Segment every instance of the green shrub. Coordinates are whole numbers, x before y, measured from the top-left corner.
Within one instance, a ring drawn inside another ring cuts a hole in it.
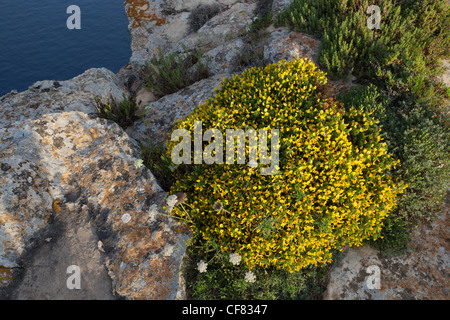
[[[444,122],[445,116],[444,112],[431,106],[420,104],[413,100],[392,100],[387,96],[383,96],[383,92],[373,85],[352,89],[338,98],[348,107],[354,107],[372,112],[375,118],[379,120],[389,151],[393,156],[401,161],[402,165],[395,170],[395,174],[408,184],[408,187],[400,198],[398,208],[402,215],[411,220],[429,220],[441,207],[439,203],[445,195],[449,168],[450,151],[448,142],[450,137],[450,130]]]
[[[427,104],[420,104],[406,94],[391,96],[386,92],[372,85],[352,89],[339,97],[347,108],[352,107],[362,110],[370,111],[380,123],[390,154],[401,161],[401,165],[394,170],[393,174],[409,186],[397,200],[398,205],[395,211],[387,220],[386,227],[383,232],[384,238],[375,245],[394,251],[401,251],[406,248],[409,237],[406,232],[423,220],[431,220],[442,208],[442,200],[447,189],[449,170],[450,148],[448,142],[450,138],[450,129],[444,122],[445,112]]]
[[[145,144],[139,143],[141,150],[141,157],[146,168],[150,169],[156,180],[163,190],[168,191],[174,182],[174,178],[172,172],[170,168],[171,164],[170,158],[166,157],[166,148],[162,144],[158,144],[153,142],[149,140],[146,146]]]
[[[249,68],[256,67],[265,67],[268,63],[264,56],[264,48],[268,37],[268,33],[261,30],[256,32],[250,32],[244,33],[241,37],[242,41],[244,42],[244,46],[240,52],[236,57],[236,66],[238,67],[238,71],[242,71]]]
[[[202,59],[202,53],[199,51],[195,52],[188,50],[184,46],[184,53],[175,52],[165,55],[160,48],[157,53],[146,66],[146,72],[145,80],[146,86],[155,96],[159,97],[176,92],[200,80],[208,77],[208,69],[209,59]]]
[[[290,272],[273,268],[254,268],[252,271],[255,276],[255,282],[247,282],[245,276],[249,269],[242,263],[235,265],[231,263],[229,254],[221,252],[219,246],[213,243],[196,242],[193,246],[188,247],[185,262],[184,274],[186,281],[187,298],[199,300],[223,299],[232,300],[300,300],[321,299],[326,286],[327,266],[305,268],[296,272]],[[206,272],[200,273],[197,266],[200,261],[204,261],[208,263]]]
[[[411,248],[411,233],[415,225],[410,221],[401,216],[400,216],[395,212],[385,219],[383,229],[381,233],[381,237],[377,241],[373,241],[367,242],[370,246],[386,254],[397,255],[405,253]]]
[[[447,188],[449,149],[449,123],[445,116],[446,112],[442,105],[448,90],[434,81],[436,75],[442,72],[440,58],[449,54],[450,27],[449,6],[446,0],[401,0],[397,1],[385,0],[370,1],[360,0],[341,1],[337,0],[294,0],[288,8],[278,16],[277,24],[289,26],[298,31],[308,32],[322,38],[319,63],[332,77],[345,77],[352,73],[358,76],[361,83],[368,84],[360,88],[351,90],[339,98],[346,106],[373,112],[373,116],[378,119],[390,154],[403,164],[392,172],[409,186],[397,200],[398,206],[395,212],[386,219],[386,226],[382,233],[384,237],[371,244],[392,251],[400,251],[407,247],[410,229],[422,221],[431,219],[441,208],[440,203]],[[366,25],[368,15],[365,11],[371,3],[381,7],[381,30],[370,30]]]
[[[221,9],[220,5],[210,5],[200,4],[196,8],[192,10],[189,16],[188,20],[190,28],[189,31],[194,32],[198,31],[201,27],[213,17],[220,13]]]
[[[277,16],[277,25],[291,26],[295,30],[314,34],[322,38],[322,44],[319,63],[333,76],[338,77],[346,76],[352,73],[371,78],[376,74],[378,68],[385,72],[392,72],[407,80],[412,75],[416,76],[415,82],[421,81],[417,87],[424,82],[426,77],[435,72],[439,55],[448,54],[449,42],[449,8],[445,0],[407,1],[376,0],[378,1],[358,0],[343,1],[339,0],[294,0],[288,8]],[[369,16],[366,12],[367,7],[372,4],[381,6],[381,30],[370,30],[366,24]]]
[[[119,124],[124,129],[133,124],[133,122],[139,118],[136,114],[137,108],[136,103],[134,97],[129,99],[123,94],[123,102],[117,102],[111,94],[105,98],[94,97],[94,102],[97,109],[100,117],[113,121]]]
[[[254,13],[255,17],[251,25],[250,26],[250,32],[257,32],[262,30],[269,26],[273,22],[272,17],[273,19],[273,13],[271,9],[273,1],[274,0],[258,0],[256,9],[255,9]]]
[[[222,251],[241,255],[244,263],[250,268],[258,266],[265,268],[274,267],[294,271],[304,267],[330,262],[333,249],[342,249],[346,243],[357,246],[367,239],[377,239],[380,235],[383,220],[395,206],[395,195],[403,189],[391,177],[389,171],[394,162],[386,153],[385,146],[380,140],[379,130],[367,112],[354,109],[344,110],[333,100],[323,98],[322,86],[327,82],[324,74],[316,69],[313,63],[301,60],[268,65],[264,68],[252,68],[229,80],[225,80],[215,96],[196,108],[188,118],[175,124],[175,129],[188,129],[192,134],[195,121],[202,121],[203,129],[218,128],[222,133],[231,128],[254,129],[271,128],[280,130],[279,171],[274,175],[261,175],[259,171],[245,164],[233,164],[192,165],[194,169],[183,175],[176,175],[177,180],[171,189],[171,193],[186,192],[188,196],[187,204],[173,209],[173,213],[188,221],[195,235],[199,238],[219,244]],[[177,143],[173,141],[168,146],[169,155]]]
[[[450,151],[449,143],[450,139],[450,131],[446,128],[438,124],[427,116],[428,110],[417,109],[410,112],[406,119],[408,126],[404,132],[405,140],[404,145],[400,147],[399,153],[402,152],[403,165],[399,170],[399,174],[408,184],[408,188],[405,193],[405,197],[399,203],[399,208],[406,213],[410,217],[430,220],[442,207],[442,199],[444,198],[448,183]]]

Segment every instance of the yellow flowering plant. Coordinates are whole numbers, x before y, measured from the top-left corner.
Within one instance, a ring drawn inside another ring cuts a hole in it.
[[[185,119],[176,123],[173,129],[186,129],[193,134],[195,121],[202,121],[203,130],[215,128],[225,133],[225,129],[279,129],[279,169],[275,175],[261,175],[257,165],[241,164],[207,164],[179,165],[175,172],[176,181],[171,189],[171,193],[185,192],[188,198],[183,205],[175,207],[171,213],[188,221],[196,237],[220,244],[221,251],[239,254],[244,264],[251,268],[256,266],[281,268],[292,271],[314,264],[330,262],[332,249],[342,249],[344,245],[359,246],[365,239],[377,239],[380,235],[384,219],[394,209],[396,196],[405,187],[394,180],[388,172],[397,163],[387,153],[385,143],[381,141],[379,129],[369,113],[351,108],[343,108],[342,104],[325,95],[326,76],[309,60],[300,59],[292,61],[284,61],[261,68],[248,69],[241,74],[224,80],[215,95],[199,106]],[[168,156],[177,142],[170,141],[168,145]]]

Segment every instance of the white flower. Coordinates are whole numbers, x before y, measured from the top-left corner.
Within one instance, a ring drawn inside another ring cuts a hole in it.
[[[176,204],[177,202],[177,196],[175,195],[170,195],[166,200],[167,203],[169,207],[169,211],[171,211]]]
[[[140,168],[144,166],[144,163],[142,159],[139,159],[135,161],[134,164],[135,168],[139,169]]]
[[[246,271],[245,277],[245,281],[250,283],[254,283],[256,279],[256,278],[253,272],[252,271],[248,271],[247,273]]]
[[[232,253],[234,254],[230,254],[230,262],[234,265],[239,265],[239,264],[241,260],[241,256],[237,253]]]
[[[255,168],[258,166],[257,162],[256,162],[252,160],[250,161],[249,161],[248,165],[250,166],[248,167]]]
[[[199,260],[201,261],[197,264],[197,268],[200,273],[202,273],[206,272],[207,268],[207,262],[206,264],[203,260]]]

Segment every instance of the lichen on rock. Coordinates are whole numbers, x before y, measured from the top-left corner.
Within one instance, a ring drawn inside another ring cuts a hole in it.
[[[115,76],[108,71],[92,69],[83,75],[61,83],[57,88],[49,87],[53,82],[39,82],[25,92],[4,96],[0,103],[5,110],[15,110],[2,119],[0,132],[0,262],[2,273],[0,296],[20,299],[99,298],[119,296],[130,299],[172,299],[181,293],[178,271],[190,231],[182,228],[174,219],[159,214],[151,226],[147,225],[148,209],[158,203],[159,213],[164,213],[162,204],[166,195],[147,168],[133,166],[140,156],[138,145],[115,123],[99,118],[93,112],[92,95],[108,89],[118,94],[123,92],[115,82]],[[80,264],[84,280],[89,282],[80,293],[66,289],[66,268],[71,264]],[[22,270],[16,278],[8,277],[11,267]],[[135,277],[142,277],[143,286],[136,286]],[[125,224],[121,218],[124,213],[132,218]],[[99,240],[103,243],[104,253],[97,250]],[[95,251],[91,260],[85,257],[91,250]],[[127,267],[119,271],[121,263],[126,263]],[[165,266],[157,271],[152,269],[161,265]]]

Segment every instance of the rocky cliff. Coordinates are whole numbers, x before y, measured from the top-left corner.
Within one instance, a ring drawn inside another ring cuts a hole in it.
[[[180,272],[180,267],[190,232],[175,220],[167,216],[166,194],[160,187],[150,171],[136,164],[140,156],[137,141],[143,141],[154,138],[163,141],[173,122],[189,113],[193,107],[212,95],[224,77],[235,71],[234,56],[243,45],[238,35],[249,26],[255,16],[256,1],[240,1],[234,0],[198,1],[125,1],[125,9],[129,16],[132,41],[132,55],[129,63],[117,75],[105,69],[91,69],[68,81],[49,80],[37,82],[24,92],[12,92],[0,98],[0,297],[4,299],[183,299],[184,285]],[[200,49],[211,57],[210,77],[178,92],[155,101],[153,95],[142,90],[141,69],[159,47],[167,53],[179,49],[182,44],[190,48]],[[150,105],[151,112],[147,116],[125,131],[116,124],[98,117],[93,97],[109,95],[119,99],[124,93],[129,96],[138,93],[138,102],[143,106]],[[288,58],[314,54],[318,43],[304,35],[315,47],[310,47],[293,42],[289,31],[273,32],[267,48],[267,55],[273,62],[284,54]],[[188,34],[187,18],[190,11],[199,4],[210,4],[214,2],[221,7],[221,12],[196,32]],[[69,289],[70,266],[78,266],[81,278],[80,289]],[[270,45],[270,41],[278,43],[286,42],[286,47]]]
[[[167,216],[166,192],[159,186],[151,171],[135,163],[140,158],[138,143],[150,140],[164,142],[175,121],[187,115],[196,106],[212,95],[223,79],[241,71],[238,58],[246,46],[244,34],[258,14],[258,0],[127,0],[124,5],[129,18],[129,28],[132,40],[130,63],[115,74],[105,69],[91,69],[69,81],[40,81],[22,93],[12,92],[0,98],[0,297],[6,299],[184,299],[184,284],[180,269],[190,232],[175,220]],[[177,92],[158,99],[143,88],[142,69],[160,47],[165,54],[182,50],[183,46],[189,49],[200,49],[209,60],[209,77]],[[319,41],[308,35],[270,26],[257,45],[266,63],[275,63],[282,59],[307,58],[317,61]],[[112,122],[99,118],[92,97],[110,94],[119,99],[123,94],[136,97],[139,104],[149,110],[144,117],[125,130]],[[403,298],[394,292],[389,295],[344,294],[341,288],[356,288],[363,283],[360,277],[346,277],[348,284],[336,284],[343,269],[356,268],[350,274],[361,273],[361,264],[345,264],[346,259],[331,272],[331,286],[327,293],[327,298]],[[196,31],[189,31],[189,14],[201,4],[218,6],[219,12]],[[67,282],[69,277],[68,266],[79,266],[81,278],[81,289],[68,289]],[[274,0],[271,8],[275,14],[289,4],[291,0]],[[340,81],[331,83],[336,90],[353,84]],[[444,263],[448,266],[448,247],[445,256]]]

